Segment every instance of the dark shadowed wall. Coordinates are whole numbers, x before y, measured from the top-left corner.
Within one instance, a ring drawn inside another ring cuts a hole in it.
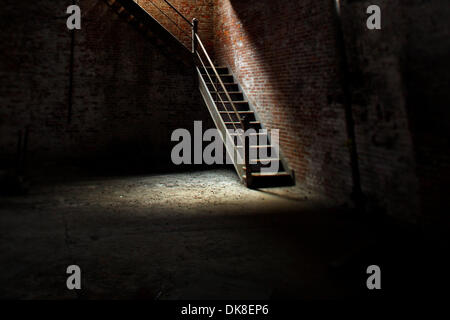
[[[104,164],[118,162],[130,167],[137,164],[146,166],[170,164],[170,136],[173,129],[180,127],[191,128],[194,120],[210,120],[196,87],[193,68],[185,66],[176,61],[176,57],[167,56],[134,27],[122,19],[107,6],[104,1],[80,0],[82,17],[81,29],[74,32],[73,45],[71,33],[66,26],[66,9],[73,1],[37,1],[29,2],[7,1],[2,4],[0,21],[3,31],[0,35],[1,54],[0,63],[0,112],[1,130],[0,153],[5,160],[13,158],[16,148],[18,130],[30,124],[29,151],[30,159],[52,159],[79,158],[89,162],[100,161]],[[70,65],[71,47],[73,47],[73,67],[72,76]],[[73,87],[69,86],[71,75],[73,80]],[[71,111],[69,99],[72,94]]]
[[[449,90],[449,79],[450,25],[449,19],[450,7],[448,1],[436,0],[427,1],[415,0],[399,1],[343,1],[342,15],[351,72],[351,86],[363,185],[368,195],[372,197],[385,209],[401,217],[427,222],[448,221],[446,200],[450,175]],[[382,12],[382,30],[370,31],[364,26],[367,16],[364,10],[371,4],[379,5]]]

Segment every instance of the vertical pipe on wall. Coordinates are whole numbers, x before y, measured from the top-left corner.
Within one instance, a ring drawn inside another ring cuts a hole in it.
[[[192,21],[192,54],[194,54],[194,57],[197,49],[197,39],[198,27],[198,23],[199,21],[195,18],[193,18]]]
[[[336,36],[336,44],[339,61],[339,71],[343,94],[348,145],[350,156],[350,162],[352,174],[352,198],[355,202],[355,204],[358,209],[362,209],[364,205],[364,196],[362,192],[358,159],[357,148],[355,137],[355,125],[352,110],[352,100],[349,81],[349,70],[347,60],[347,55],[341,18],[340,4],[340,0],[333,0],[333,12]]]
[[[75,29],[74,29],[70,31],[71,40],[70,47],[69,73],[69,77],[68,98],[68,106],[67,123],[70,124],[71,122],[72,117],[73,97],[73,82],[74,74],[73,76],[74,66],[74,60],[75,38]],[[76,4],[74,0],[71,4]]]

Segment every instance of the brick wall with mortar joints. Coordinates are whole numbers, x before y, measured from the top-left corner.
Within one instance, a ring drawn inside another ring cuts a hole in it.
[[[213,52],[213,0],[171,0],[170,3],[191,22],[193,18],[199,19],[198,31],[199,35],[208,51],[211,55]],[[140,5],[161,24],[182,42],[186,47],[191,48],[191,27],[163,0],[134,0]],[[179,27],[179,28],[173,23],[174,21]]]
[[[282,150],[291,166],[296,172],[297,183],[304,186],[309,190],[319,192],[339,200],[349,195],[351,188],[351,180],[348,151],[346,144],[345,123],[343,106],[338,102],[339,88],[337,81],[335,45],[331,19],[331,11],[328,1],[274,1],[245,2],[225,0],[215,2],[215,51],[218,62],[230,66],[257,110],[266,127],[280,129],[280,142]]]
[[[449,49],[449,22],[445,17],[450,9],[446,1],[436,0],[429,2],[412,0],[407,3],[381,1],[341,1],[342,19],[351,75],[351,84],[359,163],[363,190],[369,199],[369,203],[401,219],[413,221],[431,215],[443,200],[442,188],[450,175],[448,118],[448,72],[449,59],[444,58]],[[348,195],[351,183],[342,104],[342,95],[338,83],[334,28],[331,16],[333,1],[263,1],[248,3],[233,0],[221,1],[215,2],[215,48],[218,61],[231,67],[259,112],[263,121],[268,127],[281,129],[281,146],[291,165],[296,170],[298,181],[309,189],[318,191],[335,198]],[[366,28],[366,9],[371,4],[378,4],[382,9],[382,31],[371,31]]]

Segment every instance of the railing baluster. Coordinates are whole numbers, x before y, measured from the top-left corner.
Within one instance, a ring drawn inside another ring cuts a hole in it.
[[[192,53],[194,54],[196,53],[197,43],[197,35],[196,37],[198,30],[198,20],[195,18],[193,18],[192,23]]]
[[[247,129],[248,130],[250,126],[249,124],[249,120],[247,116],[244,116],[242,119],[243,130],[244,140],[243,138],[244,144],[244,163],[245,161],[246,186],[251,189],[252,183],[252,175],[250,165],[250,140],[249,133],[247,133]]]

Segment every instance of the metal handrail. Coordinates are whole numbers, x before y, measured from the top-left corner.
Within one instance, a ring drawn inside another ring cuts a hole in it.
[[[249,138],[246,138],[245,132],[248,128],[249,123],[248,118],[244,119],[241,118],[237,109],[230,96],[228,91],[216,69],[203,44],[200,38],[197,33],[197,27],[198,21],[194,18],[193,22],[192,35],[192,52],[197,55],[205,71],[208,76],[215,91],[225,109],[228,116],[234,128],[236,133],[238,132],[234,123],[223,100],[221,95],[214,84],[210,75],[197,49],[197,43],[198,43],[209,63],[226,96],[233,109],[234,112],[242,127],[242,132],[245,134],[236,134],[241,142],[244,149],[245,177],[247,187],[252,187],[252,171],[250,165],[249,152],[250,154],[249,145]]]
[[[209,80],[211,81],[211,85],[212,85],[216,93],[220,100],[220,101],[224,108],[227,116],[231,123],[236,133],[238,133],[239,132],[237,126],[236,128],[235,122],[231,116],[230,117],[230,112],[228,108],[222,98],[218,92],[219,92],[210,75],[206,70]],[[207,70],[205,65],[197,51],[197,55],[204,69]],[[245,142],[243,139],[241,135],[237,135],[239,138],[242,144],[243,146]],[[244,126],[242,130],[243,131],[245,131]]]
[[[248,126],[248,119],[242,119],[228,91],[214,65],[198,34],[198,21],[195,17],[191,22],[167,0],[163,0],[166,4],[180,16],[183,20],[189,24],[192,30],[191,41],[192,39],[192,55],[197,56],[209,79],[219,99],[225,110],[228,117],[234,128],[236,133],[237,133],[237,128],[228,108],[225,104],[229,103],[240,124],[241,124],[242,130],[246,130]],[[208,70],[197,48],[197,43],[200,47],[202,52],[206,58],[214,73],[214,74],[225,94],[227,102],[225,103],[219,90],[214,83]],[[248,144],[246,139],[242,137],[239,133],[238,136],[245,150],[246,167],[247,177],[251,177],[250,167],[248,161]],[[185,34],[189,34],[182,29],[181,29],[178,24],[171,19],[151,0],[149,1],[160,11],[179,29]]]
[[[212,68],[214,72],[217,79],[218,79],[221,86],[224,90],[224,92],[234,111],[239,121],[244,128],[244,124],[241,117],[240,116],[228,92],[218,73],[203,44],[200,38],[197,33],[195,33],[198,43],[203,51],[203,52]]]
[[[205,70],[208,75],[215,90],[230,118],[231,122],[234,122],[228,114],[228,110],[224,103],[222,98],[213,82],[205,65],[201,57],[197,51],[197,42],[202,50],[209,63],[225,94],[228,101],[231,105],[236,116],[241,125],[244,129],[244,124],[230,96],[228,91],[222,81],[216,69],[205,48],[197,32],[198,20],[194,18],[192,22],[191,22],[177,9],[167,0],[162,0],[173,10],[185,21],[191,26],[192,30],[192,53],[197,55]],[[188,32],[185,32],[171,19],[155,4],[151,0],[150,2],[159,10],[173,23],[182,31],[186,34]],[[234,128],[236,128],[233,123]]]
[[[207,70],[202,58],[201,57],[197,51],[196,53],[211,83],[220,100],[226,112],[229,119],[232,123],[232,124],[234,128],[236,132],[237,130],[237,129],[232,118],[229,113],[228,109],[225,104],[225,103],[222,98],[218,92],[217,88],[212,79],[211,76]]]
[[[207,69],[204,63],[202,58],[201,57],[197,51],[196,53],[198,57],[200,62],[201,62],[202,66],[206,73],[210,81],[212,86],[213,86],[215,92],[219,92],[217,89],[216,85],[215,85],[213,80],[212,80],[211,76],[207,70]],[[228,110],[225,104],[225,103],[220,95],[218,95],[220,101],[227,112],[228,112]],[[231,119],[233,118],[229,117],[230,120],[233,120]]]

